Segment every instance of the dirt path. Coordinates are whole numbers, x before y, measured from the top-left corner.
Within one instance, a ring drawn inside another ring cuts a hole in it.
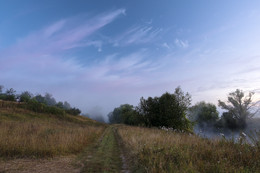
[[[82,158],[84,161],[84,168],[80,171],[83,172],[117,172],[128,173],[128,167],[126,163],[126,161],[118,141],[118,139],[116,135],[116,127],[112,126],[109,126],[104,133],[103,137],[100,139],[99,143],[92,147],[87,149]]]
[[[49,159],[18,159],[4,160],[0,160],[0,173],[10,172],[13,173],[27,173],[31,172],[40,173],[76,173],[85,172],[89,173],[94,172],[103,173],[101,172],[112,173],[129,173],[128,165],[123,153],[123,148],[117,133],[117,127],[113,126],[109,126],[105,131],[100,139],[95,143],[87,147],[84,152],[76,156],[57,157]]]

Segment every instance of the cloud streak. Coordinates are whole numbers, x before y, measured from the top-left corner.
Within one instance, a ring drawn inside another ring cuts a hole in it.
[[[125,14],[125,9],[119,9],[114,11],[101,14],[92,18],[88,19],[77,17],[66,19],[61,20],[57,22],[50,26],[48,26],[25,37],[18,40],[18,42],[12,46],[4,50],[1,50],[0,60],[1,66],[0,71],[7,70],[7,69],[11,70],[20,69],[23,65],[29,67],[28,70],[35,68],[36,71],[43,67],[47,69],[53,67],[55,63],[60,64],[65,64],[69,63],[63,60],[62,55],[66,50],[78,47],[96,46],[101,51],[102,41],[90,41],[92,40],[84,41],[86,39],[100,29],[112,22],[118,17],[123,14]],[[71,63],[74,60],[70,60]],[[57,65],[58,67],[61,65]]]
[[[134,44],[138,44],[149,43],[155,40],[157,36],[161,33],[162,30],[160,29],[154,29],[153,27],[149,26],[134,26],[136,27],[132,27],[125,32],[118,36],[113,40],[114,44],[114,46],[124,46]]]
[[[182,48],[188,48],[189,46],[189,42],[187,40],[175,39],[175,45]]]

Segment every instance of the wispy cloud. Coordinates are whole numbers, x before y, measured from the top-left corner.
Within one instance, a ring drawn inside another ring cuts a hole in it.
[[[187,40],[175,39],[175,45],[182,48],[188,48],[189,46],[189,42]]]
[[[92,46],[96,46],[100,52],[102,49],[102,41],[93,41],[87,38],[103,27],[107,25],[121,15],[125,13],[125,9],[118,9],[118,10],[107,12],[91,18],[87,18],[84,16],[80,16],[61,20],[53,24],[28,35],[28,36],[19,39],[17,43],[4,50],[1,50],[0,60],[1,66],[4,66],[6,68],[15,68],[15,66],[19,66],[25,62],[25,60],[27,64],[33,63],[30,67],[38,66],[41,62],[46,64],[46,60],[51,57],[55,57],[54,62],[61,58],[60,55],[66,50],[77,47]]]
[[[168,43],[164,42],[162,45],[162,47],[164,47],[168,49],[170,49],[170,45],[169,47]]]
[[[44,28],[34,32],[23,38],[21,38],[13,45],[7,48],[0,50],[0,73],[2,74],[0,77],[0,81],[20,83],[19,86],[25,85],[30,88],[29,84],[35,83],[42,86],[48,81],[48,85],[63,84],[73,81],[78,80],[78,77],[85,73],[85,69],[77,61],[74,55],[65,59],[64,56],[68,51],[70,49],[77,47],[85,47],[92,46],[96,47],[98,51],[102,51],[102,41],[92,40],[90,38],[94,33],[112,22],[121,15],[125,14],[125,8],[116,10],[100,14],[94,17],[78,16],[61,20],[49,26],[44,27]]]
[[[133,44],[148,43],[154,41],[159,34],[162,30],[160,29],[154,29],[153,27],[149,26],[136,26],[129,29],[125,32],[118,36],[117,38],[113,39],[114,45],[114,46],[127,45]]]

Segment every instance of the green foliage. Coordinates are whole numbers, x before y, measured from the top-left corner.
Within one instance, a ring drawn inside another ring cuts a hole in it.
[[[164,126],[180,130],[185,130],[190,131],[192,128],[192,123],[186,118],[187,111],[191,101],[191,97],[187,92],[186,94],[182,91],[180,87],[178,87],[173,94],[167,92],[160,97],[149,97],[145,99],[141,97],[139,105],[134,109],[133,105],[126,104],[119,106],[121,107],[115,108],[112,112],[108,114],[109,122],[112,123],[122,123],[130,125],[140,125],[148,127],[160,127]]]
[[[66,100],[63,105],[63,108],[66,110],[71,109],[71,106],[70,105]]]
[[[37,101],[39,103],[47,104],[46,100],[45,99],[42,95],[38,94],[39,95],[36,95],[33,99]]]
[[[19,102],[29,102],[29,100],[31,100],[33,96],[33,93],[32,95],[29,91],[25,91],[23,92],[18,96]]]
[[[5,98],[2,100],[11,101],[16,101],[16,96],[15,95],[16,91],[12,88],[8,89],[7,89],[5,94],[3,98]]]
[[[223,114],[220,121],[222,126],[227,127],[233,129],[243,129],[246,127],[247,123],[246,124],[247,119],[252,118],[259,110],[259,108],[255,110],[254,110],[259,102],[253,102],[251,97],[255,94],[252,92],[248,92],[250,93],[246,96],[245,97],[245,93],[241,90],[238,89],[234,92],[229,93],[227,104],[224,102],[220,100],[218,101],[221,108],[227,111],[228,112],[223,113]]]
[[[122,123],[132,125],[136,125],[137,123],[137,119],[135,111],[133,106],[128,104],[123,104],[125,105],[120,105],[120,107],[114,109],[112,113],[111,111],[108,115],[109,121],[111,123]]]
[[[44,97],[44,99],[47,105],[51,106],[55,106],[56,105],[56,101],[54,97],[53,99],[53,97],[50,93],[46,93]]]
[[[57,107],[62,109],[64,107],[63,102],[58,102],[56,105]]]
[[[210,103],[206,103],[203,101],[196,104],[189,109],[189,118],[193,121],[195,122],[201,127],[213,125],[217,122],[218,118],[219,118],[217,110],[215,105]]]
[[[159,127],[163,126],[181,130],[191,130],[192,128],[192,123],[186,118],[187,111],[191,101],[191,97],[188,93],[184,94],[180,87],[179,87],[175,89],[175,93],[171,94],[167,92],[160,97],[153,97],[155,98],[149,97],[146,101],[143,97],[140,100],[139,106],[137,107],[137,111],[142,120],[145,125],[145,126],[152,127],[150,126]]]
[[[82,112],[77,108],[72,108],[64,111],[66,111],[66,113],[73,115],[78,115]]]
[[[54,99],[51,94],[47,93],[43,97],[41,94],[37,94],[34,98],[33,95],[29,91],[25,91],[18,95],[17,94],[17,98],[20,103],[22,102],[27,104],[18,104],[18,107],[30,110],[39,113],[43,113],[59,115],[65,115],[65,113],[67,113],[73,115],[78,115],[82,112],[77,108],[71,108],[70,104],[67,101],[63,102],[65,103],[61,102],[56,103],[55,97]],[[12,88],[11,89],[7,89],[5,93],[2,93],[3,86],[0,86],[0,100],[9,101],[13,102],[14,103],[16,102],[16,94],[15,96],[16,91]],[[16,104],[10,104],[9,102],[9,105],[14,105]]]
[[[29,102],[28,103],[23,105],[23,107],[29,110],[39,113],[45,113],[50,114],[61,115],[65,115],[65,111],[63,109],[53,106],[49,106],[42,103],[40,103],[34,100],[29,100]]]

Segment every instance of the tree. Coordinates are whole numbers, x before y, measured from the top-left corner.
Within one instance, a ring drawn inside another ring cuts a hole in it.
[[[157,97],[151,98],[153,97],[148,97],[148,99],[146,100],[142,97],[141,96],[140,102],[137,108],[136,109],[138,113],[143,124],[148,127],[155,126],[159,126],[159,122],[158,120],[160,116],[159,105],[159,98]]]
[[[56,101],[54,97],[53,99],[53,97],[50,93],[46,93],[44,98],[47,105],[52,106],[56,105]]]
[[[12,88],[8,89],[6,91],[6,96],[5,100],[10,101],[16,101],[16,99],[15,95],[16,91]]]
[[[199,126],[199,127],[204,128],[202,127],[214,125],[217,121],[219,117],[218,114],[218,112],[215,105],[210,103],[207,103],[203,101],[196,104],[190,108],[189,109],[189,116],[192,121],[196,122]]]
[[[115,108],[113,111],[108,114],[108,118],[110,123],[122,123],[132,125],[136,124],[135,123],[136,117],[131,117],[134,116],[134,109],[132,105],[126,104],[122,104],[124,105],[120,105],[120,107]]]
[[[184,93],[181,89],[179,85],[175,90],[174,94],[177,100],[178,104],[178,105],[182,110],[182,111],[186,112],[191,104],[191,95],[187,92],[188,93]]]
[[[64,107],[63,102],[58,102],[56,105],[57,107],[63,109]]]
[[[72,108],[68,110],[66,110],[66,113],[73,115],[75,115],[75,116],[80,114],[81,112],[79,109],[74,107],[75,108]]]
[[[47,104],[45,99],[41,94],[38,94],[33,98],[39,103]]]
[[[32,99],[33,95],[33,93],[32,95],[29,91],[25,91],[21,93],[18,98],[19,98],[19,102],[27,102]]]
[[[253,92],[249,92],[249,93],[246,97],[242,90],[237,89],[235,92],[233,92],[229,93],[227,104],[224,102],[220,100],[218,100],[219,104],[219,106],[223,109],[227,111],[226,115],[222,118],[228,117],[229,123],[232,119],[236,125],[234,125],[238,128],[245,128],[247,119],[251,118],[260,111],[257,108],[257,104],[259,104],[259,101],[255,102],[253,102],[252,97],[254,94]]]
[[[0,85],[0,95],[2,93],[4,86]]]
[[[155,98],[150,97],[146,100],[143,98],[140,99],[140,102],[137,108],[137,111],[143,122],[146,126],[153,126],[157,127],[164,126],[169,127],[180,130],[188,130],[188,131],[192,129],[192,123],[186,118],[188,108],[191,102],[191,97],[187,92],[186,94],[182,91],[180,87],[176,87],[174,94],[167,93],[169,92],[164,93],[161,97],[153,97]]]
[[[66,100],[63,105],[63,108],[66,110],[71,109],[71,106],[70,105]]]
[[[4,86],[0,85],[0,100],[5,100],[5,94],[2,94]]]

